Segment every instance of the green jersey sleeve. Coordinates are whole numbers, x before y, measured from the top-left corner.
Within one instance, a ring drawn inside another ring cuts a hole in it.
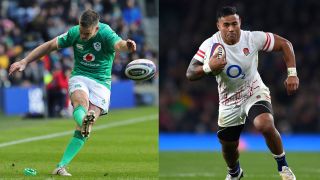
[[[67,32],[57,37],[57,42],[59,50],[60,48],[64,48],[72,46],[76,37],[79,33],[76,32],[77,28],[77,26],[73,26],[75,27],[70,28]]]
[[[103,28],[102,35],[103,39],[105,44],[107,45],[109,51],[116,51],[114,50],[114,46],[118,41],[122,40],[121,37],[120,37],[110,28],[111,27],[107,25]]]

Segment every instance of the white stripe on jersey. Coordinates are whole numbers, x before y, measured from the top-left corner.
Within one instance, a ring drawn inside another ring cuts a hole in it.
[[[263,47],[263,51],[267,51],[268,52],[272,51],[272,50],[274,46],[274,35],[271,33],[265,33],[266,35],[267,40],[266,41],[264,46]]]
[[[197,53],[196,52],[196,56],[200,57],[200,59],[203,59],[205,55],[205,52],[199,49]]]

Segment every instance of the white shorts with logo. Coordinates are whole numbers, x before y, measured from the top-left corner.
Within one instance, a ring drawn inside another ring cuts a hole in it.
[[[74,76],[69,79],[69,97],[76,90],[82,90],[88,95],[89,99],[90,102],[94,105],[102,109],[102,113],[100,114],[104,114],[108,113],[108,111],[110,103],[110,94],[111,94],[109,89],[103,85],[97,82],[92,79],[82,76]]]
[[[227,127],[236,126],[240,125],[245,124],[246,116],[247,118],[250,109],[256,102],[263,101],[267,101],[271,104],[271,99],[270,92],[267,87],[259,90],[240,105],[222,106],[220,104],[219,110],[218,125],[221,127]]]

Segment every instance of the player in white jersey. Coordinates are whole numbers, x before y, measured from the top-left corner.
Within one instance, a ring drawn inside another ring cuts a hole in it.
[[[241,30],[241,20],[237,12],[235,7],[222,7],[217,14],[217,26],[219,31],[203,42],[199,49],[191,61],[187,71],[187,78],[190,80],[197,80],[207,74],[212,76],[212,72],[221,72],[215,76],[218,83],[219,99],[219,116],[218,121],[219,129],[217,133],[222,147],[222,153],[228,167],[228,174],[226,179],[239,179],[243,176],[243,172],[240,166],[238,149],[240,135],[246,121],[252,121],[256,129],[263,134],[264,138],[278,165],[278,170],[282,179],[289,180],[294,180],[296,179],[286,161],[280,134],[274,126],[273,113],[269,89],[264,84],[257,70],[258,62],[258,51],[282,51],[288,70],[288,76],[285,81],[285,85],[288,95],[295,93],[299,85],[299,80],[297,76],[294,52],[291,43],[287,40],[273,33],[267,33],[260,31],[245,31]],[[215,43],[221,43],[226,51],[222,58],[218,59],[216,54],[210,57],[210,52]],[[205,58],[209,58],[208,63],[204,63],[207,59]]]

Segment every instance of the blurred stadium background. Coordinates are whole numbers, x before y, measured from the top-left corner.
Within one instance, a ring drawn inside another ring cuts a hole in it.
[[[300,79],[300,87],[298,93],[293,96],[287,96],[283,83],[287,75],[286,66],[279,53],[260,53],[259,58],[259,71],[263,80],[271,91],[275,122],[276,126],[283,136],[284,145],[288,155],[288,160],[297,172],[298,179],[315,179],[320,176],[319,166],[314,162],[307,163],[302,160],[310,155],[314,158],[320,159],[320,143],[314,143],[320,141],[320,60],[319,46],[320,42],[320,27],[317,23],[320,19],[320,2],[313,0],[299,1],[291,0],[279,1],[275,0],[263,1],[246,0],[226,1],[219,0],[215,1],[209,0],[194,1],[180,0],[175,1],[160,0],[160,54],[161,59],[160,68],[160,115],[160,133],[159,137],[160,157],[160,177],[167,179],[174,179],[195,178],[199,175],[198,179],[223,179],[226,174],[226,169],[219,152],[210,151],[220,151],[220,145],[215,134],[217,130],[218,102],[217,84],[214,77],[206,77],[199,81],[189,82],[185,76],[189,63],[203,41],[214,34],[217,30],[216,25],[216,10],[220,5],[236,5],[242,20],[242,29],[254,31],[259,30],[276,33],[286,38],[292,42],[295,51],[298,75]],[[271,156],[270,157],[263,139],[254,129],[251,122],[247,122],[245,129],[241,138],[240,149],[247,152],[258,151],[262,153],[258,157],[252,156],[251,161],[247,159],[241,162],[250,164],[244,169],[253,172],[253,176],[246,177],[254,179],[278,179]],[[263,165],[264,161],[266,165],[270,162],[271,166],[265,166],[275,177],[266,172],[257,172],[255,167]],[[308,151],[311,153],[294,154],[293,151]],[[207,151],[212,152],[205,155],[198,153]],[[250,157],[244,153],[243,158]],[[308,173],[313,175],[307,177]]]
[[[133,54],[118,53],[114,61],[113,69],[114,95],[119,103],[120,95],[126,93],[118,93],[118,84],[122,84],[121,82],[127,80],[123,72],[125,67],[128,62],[134,59],[143,58],[151,59],[158,65],[158,10],[156,0],[49,0],[41,1],[37,0],[25,1],[15,1],[3,0],[0,4],[1,8],[0,21],[0,70],[1,108],[5,114],[29,114],[30,116],[43,115],[51,117],[70,115],[70,104],[67,96],[67,78],[73,65],[73,52],[71,48],[59,50],[42,58],[42,61],[38,61],[30,64],[23,73],[17,73],[12,77],[8,77],[7,71],[10,64],[23,58],[33,49],[42,43],[52,39],[65,32],[72,26],[78,24],[78,17],[82,11],[89,8],[97,11],[101,17],[101,21],[108,24],[124,39],[130,38],[136,41],[137,45],[137,52]],[[111,103],[111,108],[116,107],[125,107],[139,105],[152,105],[157,104],[158,98],[157,88],[158,78],[152,80],[144,83],[136,83],[134,87],[134,92],[135,98],[130,98],[121,105]],[[20,96],[16,94],[29,94],[29,99],[23,95]],[[130,90],[133,83],[131,81],[128,88]],[[15,105],[20,102],[19,108]]]
[[[127,63],[134,59],[145,58],[153,61],[158,67],[159,32],[158,13],[158,0],[30,0],[26,1],[14,0],[0,0],[0,126],[2,130],[2,136],[7,138],[0,138],[0,159],[1,163],[0,178],[21,178],[23,166],[33,165],[39,169],[48,166],[49,169],[42,169],[42,175],[46,174],[43,179],[47,178],[62,152],[71,134],[59,136],[52,142],[48,140],[41,143],[37,142],[26,154],[30,154],[29,158],[18,158],[17,154],[25,153],[19,149],[24,149],[30,144],[28,139],[56,132],[62,132],[73,129],[72,112],[72,107],[67,95],[67,80],[73,65],[73,52],[71,48],[59,50],[43,57],[40,61],[33,62],[21,73],[17,73],[12,77],[8,77],[8,71],[10,64],[23,58],[33,49],[39,45],[65,32],[71,27],[78,24],[78,18],[81,12],[89,8],[98,12],[101,18],[100,22],[108,23],[114,31],[124,39],[133,39],[137,44],[137,52],[132,54],[118,53],[114,61],[112,74],[113,78],[112,95],[109,115],[101,117],[100,125],[107,126],[109,122],[114,129],[96,133],[96,140],[93,135],[90,147],[94,149],[100,149],[103,155],[108,155],[115,160],[100,162],[91,167],[109,167],[109,178],[124,178],[128,176],[140,178],[152,178],[157,176],[158,159],[158,123],[157,119],[158,109],[158,75],[151,80],[144,82],[135,82],[127,79],[124,74],[124,70]],[[49,160],[39,160],[38,165],[35,156],[44,157],[47,152],[55,158],[51,146],[59,149],[56,158]],[[77,177],[96,177],[92,174],[81,174],[81,169],[89,167],[78,166],[80,173]],[[128,161],[123,160],[123,165],[116,161],[121,155],[128,154]],[[134,124],[125,122],[133,118],[139,118]],[[113,131],[117,131],[127,136],[120,135],[112,137]],[[139,152],[145,152],[145,158],[140,158]],[[113,120],[119,121],[120,125],[113,126]],[[105,142],[111,142],[108,148],[103,146]],[[89,161],[95,162],[97,157],[92,156]],[[40,148],[45,147],[41,153],[34,149]],[[136,166],[131,168],[130,163],[137,162]],[[132,148],[130,152],[118,150]],[[98,171],[104,168],[94,168],[93,171]],[[99,147],[99,143],[93,143],[101,141],[103,147]],[[12,165],[21,169],[11,169]],[[21,138],[23,143],[16,144]],[[12,152],[12,156],[5,156]],[[103,151],[112,151],[104,154]],[[102,172],[97,177],[103,176]],[[110,139],[105,139],[107,135]],[[131,147],[130,143],[135,145]],[[47,166],[45,162],[49,162]]]

